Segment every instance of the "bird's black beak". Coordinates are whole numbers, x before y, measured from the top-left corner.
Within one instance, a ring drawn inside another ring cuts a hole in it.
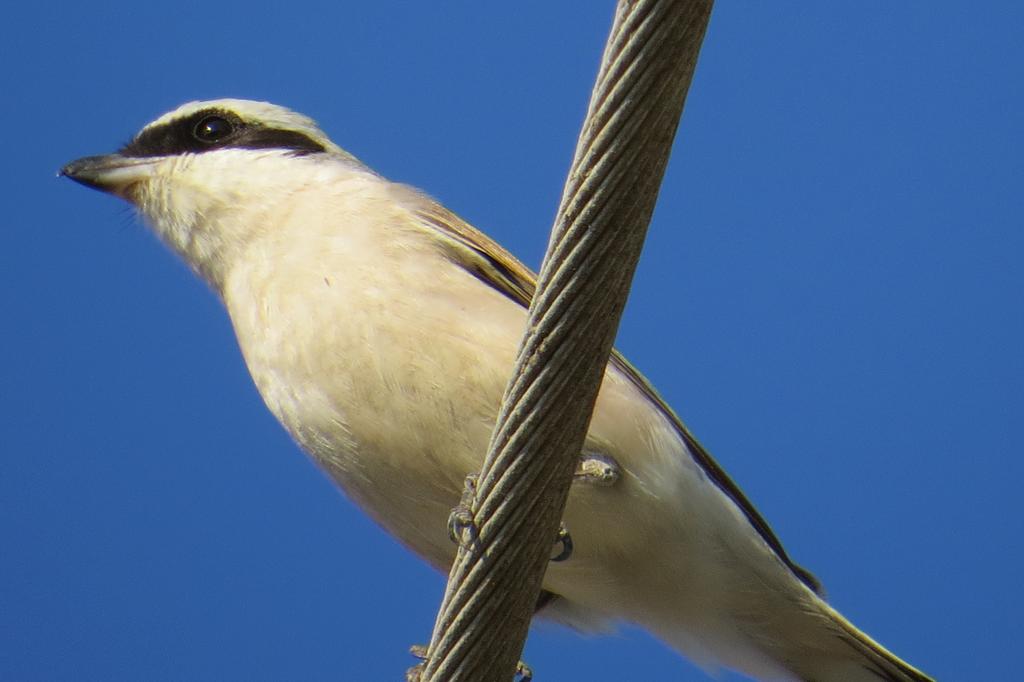
[[[136,184],[148,178],[153,168],[153,159],[128,157],[117,154],[85,157],[68,163],[60,169],[59,176],[67,177],[85,186],[119,196],[127,199],[130,188]]]

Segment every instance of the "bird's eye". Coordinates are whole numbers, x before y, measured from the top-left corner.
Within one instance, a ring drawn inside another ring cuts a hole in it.
[[[234,127],[232,123],[224,117],[217,115],[208,115],[201,119],[194,127],[192,133],[194,138],[199,141],[208,144],[212,144],[220,141],[227,137],[234,131]]]

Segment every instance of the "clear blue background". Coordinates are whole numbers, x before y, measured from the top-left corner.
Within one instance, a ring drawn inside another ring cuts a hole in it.
[[[0,224],[0,678],[7,680],[396,680],[411,663],[405,647],[428,638],[443,580],[372,525],[300,453],[260,403],[220,305],[116,200],[53,177],[68,159],[114,150],[148,120],[188,99],[234,96],[272,100],[310,114],[341,144],[387,176],[424,187],[535,266],[540,259],[612,14],[611,2],[423,3],[246,3],[14,3],[0,26],[0,181],[6,210]],[[618,342],[758,504],[796,558],[821,576],[835,605],[887,646],[943,680],[1013,679],[1019,672],[1022,551],[1020,426],[1024,417],[1022,171],[1024,8],[1019,2],[718,3]],[[704,679],[702,673],[638,630],[593,640],[543,625],[534,630],[525,655],[543,680]]]

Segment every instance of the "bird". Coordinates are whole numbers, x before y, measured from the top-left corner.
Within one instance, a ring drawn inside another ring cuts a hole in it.
[[[153,120],[115,153],[78,159],[62,167],[60,175],[128,201],[161,240],[210,286],[227,310],[248,370],[268,409],[319,467],[379,525],[436,568],[446,571],[456,551],[446,523],[468,476],[480,468],[534,293],[536,275],[500,245],[420,190],[387,180],[333,142],[310,117],[267,102],[223,99],[189,102]],[[639,625],[711,673],[725,667],[755,679],[830,682],[924,681],[932,679],[863,633],[827,603],[815,577],[792,560],[767,522],[642,375],[615,350],[608,363],[564,516],[574,546],[567,560],[548,563],[538,615],[587,631],[601,632],[621,622]]]

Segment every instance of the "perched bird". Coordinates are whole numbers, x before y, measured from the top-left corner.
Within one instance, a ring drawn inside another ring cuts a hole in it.
[[[321,468],[380,524],[435,567],[448,568],[455,551],[446,526],[467,474],[480,469],[535,286],[535,275],[492,240],[419,191],[382,178],[332,142],[310,118],[268,103],[228,99],[188,103],[148,124],[116,154],[79,159],[62,168],[62,175],[132,202],[159,237],[205,280],[226,306],[251,375],[269,409]],[[600,629],[617,620],[637,623],[708,669],[722,665],[760,679],[835,682],[930,679],[861,632],[823,600],[817,580],[791,560],[764,519],[639,373],[617,353],[610,359],[564,518],[575,548],[569,560],[548,565],[541,613],[583,629]]]

